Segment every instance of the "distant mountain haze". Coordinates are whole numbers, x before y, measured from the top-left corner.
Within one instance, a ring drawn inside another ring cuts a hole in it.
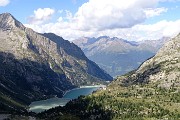
[[[63,38],[51,33],[47,33],[43,34],[37,33],[31,29],[24,27],[24,25],[18,21],[9,13],[0,14],[0,110],[5,111],[8,109],[13,109],[21,107],[28,104],[32,101],[37,100],[44,99],[55,96],[61,97],[64,92],[75,87],[83,85],[103,84],[106,81],[112,80],[112,77],[106,73],[101,69],[93,62],[88,59],[84,54],[79,47],[75,45],[75,44],[63,39]]]
[[[87,57],[95,62],[108,73],[112,76],[116,77],[115,76],[124,74],[135,69],[143,62],[147,59],[155,55],[156,52],[160,49],[163,44],[169,40],[169,38],[164,37],[164,38],[157,40],[149,40],[137,42],[133,41],[130,41],[115,37],[111,38],[107,36],[103,36],[96,38],[91,38],[85,37],[72,41],[81,48],[87,56]]]

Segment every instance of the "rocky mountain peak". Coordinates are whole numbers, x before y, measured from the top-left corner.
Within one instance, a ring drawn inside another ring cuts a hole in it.
[[[9,30],[17,27],[18,28],[24,28],[23,24],[21,23],[17,20],[9,13],[3,13],[1,14],[0,15],[0,28],[2,28],[4,30]]]

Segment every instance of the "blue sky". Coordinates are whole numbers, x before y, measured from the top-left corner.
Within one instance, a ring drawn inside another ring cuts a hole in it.
[[[160,2],[162,3],[158,4],[158,7],[163,7],[168,9],[167,12],[164,13],[158,16],[152,17],[154,18],[148,19],[146,21],[146,23],[154,23],[159,21],[164,20],[174,21],[180,19],[180,12],[179,14],[180,8],[180,1],[178,2]]]
[[[2,7],[1,5],[0,9],[0,13],[7,12],[8,12],[15,16],[17,19],[23,23],[26,23],[29,16],[33,14],[33,11],[38,9],[39,8],[50,8],[54,9],[58,11],[59,10],[68,10],[74,13],[78,10],[78,7],[82,5],[86,0],[78,0],[78,2],[77,2],[74,0],[42,0],[10,0],[10,3],[6,6]],[[59,15],[54,15],[57,16]]]
[[[12,14],[12,15],[26,26],[31,28],[38,32],[52,32],[58,34],[66,39],[71,40],[76,39],[80,37],[94,37],[103,36],[118,37],[123,38],[129,40],[143,40],[158,39],[165,36],[170,37],[174,36],[180,32],[180,13],[180,0],[152,0],[148,1],[144,0],[63,0],[0,0],[0,13],[8,12]]]

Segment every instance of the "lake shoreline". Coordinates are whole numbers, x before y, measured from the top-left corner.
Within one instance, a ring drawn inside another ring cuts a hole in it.
[[[90,86],[79,86],[79,87],[68,90],[63,93],[63,97],[60,98],[62,98],[69,92],[73,90],[75,90],[83,88],[94,88],[92,87],[96,88],[97,87],[102,88],[106,88],[106,85],[90,85],[92,86],[88,85]]]
[[[88,95],[93,93],[93,92],[103,88],[103,87],[107,87],[104,85],[92,85],[94,86],[90,85],[92,86],[80,86],[76,88],[74,88],[65,92],[64,93],[63,97],[60,98],[56,96],[52,98],[44,100],[36,101],[32,102],[29,106],[29,111],[32,111],[38,113],[45,110],[58,106],[65,106],[69,101],[73,99],[77,99],[79,96],[84,95]]]

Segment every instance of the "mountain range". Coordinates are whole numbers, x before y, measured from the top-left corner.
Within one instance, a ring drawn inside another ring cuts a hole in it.
[[[97,38],[93,38],[88,42],[87,42],[89,38],[83,41],[83,46],[89,44],[91,49],[87,48],[89,55],[94,55],[99,54],[103,58],[106,53],[108,57],[111,54],[117,53],[121,55],[121,60],[128,57],[122,57],[122,55],[128,56],[137,54],[138,57],[133,57],[133,60],[129,58],[125,60],[130,62],[134,61],[139,62],[138,58],[147,55],[147,53],[154,53],[154,55],[140,64],[136,69],[123,75],[116,77],[105,89],[100,89],[92,94],[87,96],[81,96],[77,99],[72,100],[63,107],[60,106],[43,112],[38,114],[27,112],[27,107],[32,101],[50,98],[56,96],[61,97],[65,91],[69,90],[78,86],[85,85],[104,84],[113,78],[103,70],[95,63],[88,59],[78,46],[52,33],[48,33],[40,34],[26,27],[18,21],[9,13],[0,14],[0,97],[0,113],[9,113],[13,115],[16,114],[17,119],[32,119],[27,115],[33,115],[33,119],[48,120],[50,119],[55,120],[110,120],[155,120],[159,119],[164,120],[178,120],[180,117],[180,40],[180,34],[170,40],[167,37],[157,41],[148,41],[134,42],[121,39],[115,37],[111,38],[105,36]],[[107,58],[113,61],[115,58]]]
[[[21,23],[17,20],[9,13],[0,14],[0,112],[11,110],[18,110],[19,108],[23,108],[31,102],[37,100],[49,98],[55,96],[62,97],[65,91],[83,85],[103,84],[107,81],[112,80],[112,77],[105,72],[95,63],[89,60],[84,54],[79,47],[72,43],[52,33],[48,33],[42,34],[36,32],[29,28],[27,28]]]
[[[146,40],[137,42],[133,41],[130,41],[115,37],[111,38],[107,36],[100,36],[102,37],[95,38],[91,38],[85,37],[74,40],[73,42],[81,48],[84,52],[88,58],[95,62],[108,73],[113,77],[127,73],[132,70],[137,69],[139,65],[147,59],[155,55],[156,52],[161,48],[163,44],[167,42],[170,38],[165,37],[161,39],[157,40]]]
[[[180,34],[174,38],[169,41],[159,50],[155,56],[147,60],[140,65],[137,70],[132,71],[124,75],[118,77],[108,85],[106,89],[99,90],[91,95],[83,97],[82,96],[77,99],[70,102],[64,107],[60,107],[54,108],[39,114],[38,117],[43,119],[54,118],[65,119],[72,118],[75,120],[167,120],[179,120],[180,116],[180,54]]]

